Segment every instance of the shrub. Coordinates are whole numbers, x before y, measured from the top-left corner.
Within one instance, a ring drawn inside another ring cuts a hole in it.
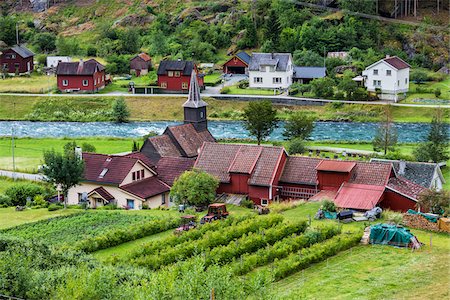
[[[334,98],[338,100],[341,100],[345,98],[345,96],[343,92],[341,91],[339,91],[335,93]]]
[[[434,92],[435,97],[438,98],[441,96],[441,92],[440,88],[436,88]]]
[[[339,101],[334,101],[336,102],[332,102],[331,105],[333,109],[339,109],[343,107],[344,105],[344,103]]]
[[[336,212],[336,206],[334,202],[329,200],[325,200],[323,201],[321,206],[323,210],[331,212]]]
[[[34,198],[33,202],[33,206],[47,207],[48,206],[48,202],[46,201],[42,195],[36,195]]]
[[[96,150],[95,146],[89,143],[84,142],[81,147],[83,152],[87,152],[94,153],[96,152]]]
[[[7,207],[12,206],[12,202],[10,197],[6,195],[2,194],[0,194],[0,207]]]
[[[300,200],[296,201],[290,201],[274,202],[270,203],[268,207],[270,208],[270,212],[273,213],[280,213],[287,210],[295,208],[300,205],[304,204],[304,201]]]
[[[11,200],[13,206],[19,205],[23,206],[27,203],[27,198],[32,199],[38,195],[45,195],[46,191],[44,187],[40,185],[32,183],[19,183],[10,187],[5,191],[5,195],[7,195]]]
[[[63,206],[59,204],[55,204],[54,202],[54,204],[50,204],[48,207],[48,211],[55,211],[60,209],[64,207]]]
[[[383,210],[382,214],[382,218],[384,218],[387,222],[397,224],[401,224],[403,221],[403,214],[401,213],[392,211],[387,209],[388,210]]]
[[[243,80],[238,83],[238,87],[241,89],[245,89],[249,87],[249,81],[247,80]]]
[[[291,141],[290,142],[288,148],[288,153],[291,155],[297,154],[301,154],[305,152],[306,150],[306,148],[303,140],[299,138],[296,138]]]
[[[254,209],[254,204],[252,200],[246,199],[244,200],[242,200],[240,206],[252,209],[253,207]]]
[[[231,91],[232,90],[228,87],[224,87],[220,90],[220,94],[229,94]]]

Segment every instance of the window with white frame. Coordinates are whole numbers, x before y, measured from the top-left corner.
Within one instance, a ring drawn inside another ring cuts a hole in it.
[[[268,200],[266,199],[261,199],[261,205],[263,206],[267,206],[268,204]]]
[[[266,66],[261,66],[260,68],[260,72],[266,72]]]
[[[167,88],[167,82],[161,82],[160,86],[162,87],[160,88]]]
[[[188,89],[188,83],[186,82],[182,82],[182,89]]]
[[[382,86],[381,85],[381,80],[373,80],[373,86],[378,87]]]
[[[270,68],[270,72],[274,72],[275,71],[275,67],[274,66],[270,66],[269,70]]]
[[[166,194],[163,193],[162,196],[161,204],[164,205],[166,202]]]
[[[4,63],[3,65],[3,69],[6,70],[10,69],[9,68],[9,67],[8,63]]]
[[[87,80],[83,80],[82,84],[84,85],[82,86],[88,86],[89,85],[89,81]]]
[[[378,75],[378,69],[374,69],[373,71],[373,75]]]
[[[280,77],[274,77],[273,80],[273,84],[281,84],[282,82],[282,78]]]
[[[66,79],[64,80],[62,80],[62,85],[64,86],[68,86],[69,81]]]
[[[175,77],[180,77],[181,74],[180,71],[177,71],[173,74],[175,74]]]
[[[386,76],[391,76],[391,70],[386,70]]]
[[[254,77],[254,83],[263,83],[263,78],[261,77]]]
[[[173,77],[174,76],[174,72],[172,71],[168,71],[168,75],[169,77]]]
[[[137,171],[133,172],[132,173],[132,181],[137,181],[145,178],[145,173],[144,169],[140,170]]]

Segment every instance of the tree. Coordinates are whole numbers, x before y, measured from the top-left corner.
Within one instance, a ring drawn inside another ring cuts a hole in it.
[[[289,117],[285,124],[285,129],[283,135],[286,139],[290,140],[296,138],[302,139],[303,140],[308,138],[314,129],[314,125],[315,117],[308,113],[304,111],[298,111],[289,116]]]
[[[173,197],[178,204],[184,204],[198,206],[205,206],[214,201],[216,194],[216,189],[218,188],[219,182],[217,178],[203,171],[195,169],[191,171],[186,171],[175,180],[170,192],[170,196]]]
[[[416,205],[418,210],[419,209],[422,211],[428,212],[436,214],[444,214],[444,213],[448,214],[450,210],[450,195],[449,191],[444,190],[440,191],[436,191],[434,188],[430,190],[426,190],[419,195],[418,200]]]
[[[437,108],[434,115],[432,120],[431,125],[430,131],[427,138],[427,142],[421,144],[414,150],[413,154],[418,161],[423,161],[427,162],[429,161],[438,162],[445,161],[449,159],[448,148],[448,126],[444,120],[444,112],[441,108]]]
[[[81,147],[83,152],[95,153],[96,151],[96,147],[94,145],[84,142]]]
[[[127,122],[130,115],[130,113],[124,98],[120,97],[113,102],[112,107],[112,114],[116,122],[119,123]]]
[[[278,44],[278,40],[280,35],[280,24],[278,20],[278,17],[275,10],[274,9],[270,9],[268,13],[265,21],[264,28],[263,27],[265,38],[266,40],[270,40],[276,45]]]
[[[44,162],[43,173],[45,176],[47,181],[55,185],[61,187],[64,197],[64,207],[67,207],[67,195],[70,188],[76,186],[83,179],[84,163],[82,159],[75,154],[75,152],[69,153],[60,153],[53,150],[44,152]]]
[[[119,31],[118,36],[119,46],[118,44],[117,50],[119,53],[124,54],[131,54],[136,53],[138,52],[140,48],[139,39],[139,34],[137,30],[138,29],[131,28],[127,30]]]
[[[354,93],[357,89],[358,88],[357,84],[353,79],[353,78],[355,74],[353,72],[346,70],[344,73],[343,79],[341,81],[338,85],[338,87],[341,91],[345,92],[347,101],[348,100],[353,100],[354,98]]]
[[[376,13],[375,1],[371,1],[351,0],[339,0],[339,5],[341,9],[350,10],[348,11],[363,13],[372,14]]]
[[[323,57],[316,53],[317,52],[303,49],[305,50],[298,50],[294,51],[293,56],[293,58],[295,65],[302,66],[323,66],[324,62],[324,61]]]
[[[274,129],[277,124],[278,120],[276,116],[277,113],[270,101],[258,101],[256,102],[250,102],[248,106],[244,110],[243,119],[244,123],[244,127],[248,130],[251,135],[256,137],[259,146],[263,139],[270,135]]]
[[[428,80],[428,76],[426,72],[422,70],[419,69],[411,71],[410,80],[415,82],[418,84],[420,84]]]
[[[318,97],[323,98],[328,98],[333,96],[334,94],[334,88],[335,84],[334,80],[328,77],[323,77],[325,78],[318,78],[311,81],[311,89],[314,94]]]
[[[304,145],[304,140],[299,138],[293,138],[295,139],[291,140],[288,146],[288,152],[290,155],[299,154],[303,154],[306,150],[305,143]]]
[[[12,45],[16,43],[16,21],[13,17],[7,16],[3,17],[0,17],[0,41],[4,42],[8,45]]]
[[[45,52],[46,53],[54,51],[56,48],[56,36],[52,33],[45,32],[43,33],[39,33],[35,35],[34,40],[34,44],[41,52]]]
[[[394,150],[397,143],[397,131],[392,121],[392,110],[390,105],[386,105],[384,108],[384,121],[380,124],[375,137],[372,143],[375,151],[383,150],[385,156],[389,150]]]

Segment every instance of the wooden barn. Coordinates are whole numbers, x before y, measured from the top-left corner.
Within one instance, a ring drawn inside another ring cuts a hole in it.
[[[34,67],[34,53],[29,50],[23,46],[17,45],[10,48],[4,50],[0,55],[0,61],[1,71],[7,73],[11,75],[17,74],[18,75],[25,74],[29,74],[33,71]]]
[[[71,92],[75,91],[90,92],[95,92],[105,87],[106,83],[105,67],[94,59],[86,61],[81,60],[78,62],[62,62],[58,64],[56,73],[57,77],[57,85],[59,90],[63,92]]]
[[[194,71],[197,75],[198,84],[201,90],[204,89],[204,84],[203,75],[199,74],[196,66],[193,61],[173,60],[164,60],[160,62],[157,72],[158,80],[158,85],[163,91],[175,93],[187,93],[190,86],[191,75]]]
[[[151,68],[151,58],[148,54],[144,53],[140,53],[140,54],[134,57],[130,60],[130,74],[134,74],[138,77],[142,75],[146,75]]]
[[[251,56],[244,51],[240,51],[231,57],[227,62],[223,64],[223,73],[226,74],[247,74],[248,72],[248,67],[250,63],[251,57]]]

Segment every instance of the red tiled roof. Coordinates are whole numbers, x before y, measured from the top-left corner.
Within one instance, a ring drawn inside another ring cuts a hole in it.
[[[369,162],[356,162],[356,165],[352,172],[352,175],[349,181],[351,183],[372,185],[376,185],[385,186],[387,183],[390,176],[393,167],[389,164]]]
[[[123,156],[119,156],[109,155],[90,153],[83,153],[83,160],[85,164],[84,179],[88,181],[113,184],[120,184],[124,179],[138,160],[139,159]],[[103,176],[99,176],[103,173],[104,172]]]
[[[148,142],[150,142],[154,147],[158,153],[161,157],[177,157],[182,156],[181,152],[178,149],[174,143],[169,136],[165,135],[159,135],[161,136],[156,136],[148,138]]]
[[[317,171],[322,171],[339,172],[343,172],[347,173],[351,171],[356,165],[356,163],[352,161],[346,161],[328,160],[324,160],[318,164],[316,168]]]
[[[392,66],[398,70],[404,69],[406,68],[410,68],[410,65],[408,64],[404,61],[398,57],[396,56],[393,57],[385,58],[384,61]]]
[[[260,155],[263,148],[256,146],[241,146],[236,153],[235,157],[229,168],[228,172],[234,173],[238,173],[251,174]]]
[[[128,157],[138,159],[140,160],[148,166],[148,167],[153,168],[155,167],[155,163],[150,160],[146,155],[140,152],[133,152],[123,156]]]
[[[212,175],[217,177],[222,183],[226,183],[230,182],[230,176],[228,172],[229,168],[233,161],[240,146],[236,144],[224,144],[208,143],[204,143],[200,153],[195,163],[194,167],[202,170]]]
[[[394,178],[396,177],[392,177],[387,184],[387,188],[396,192],[403,194],[412,199],[417,201],[418,196],[424,191],[427,189],[424,187],[408,180],[406,178],[400,177]]]
[[[169,185],[173,185],[174,180],[180,176],[184,171],[192,169],[195,162],[195,160],[190,158],[176,157],[162,157],[158,162],[156,168],[158,174],[158,178],[164,182]]]
[[[382,199],[385,188],[384,186],[369,185],[363,184],[359,184],[344,182],[334,199],[335,204],[339,207],[344,208],[356,209],[361,210],[369,210],[375,207]]]
[[[151,58],[148,54],[144,53],[140,53],[138,56],[143,59],[143,60],[148,62],[149,60],[150,62]]]
[[[114,195],[113,197],[104,187],[99,187],[95,189],[88,193],[88,195],[91,195],[92,193],[96,193],[100,195],[104,200],[109,201],[114,199]]]
[[[262,149],[261,153],[249,181],[249,184],[254,185],[260,185],[267,186],[272,184],[273,178],[276,171],[280,162],[280,158],[283,154],[284,150],[282,147],[261,147]]]
[[[323,160],[318,158],[303,157],[297,156],[291,156],[287,158],[287,161],[280,179],[280,182],[288,183],[301,184],[306,184],[315,185],[317,182],[317,177],[316,166]]]
[[[204,142],[211,142],[215,141],[207,129],[200,134],[191,123],[182,125],[167,127],[166,131],[169,131],[172,135],[181,148],[185,153],[187,157],[194,157],[198,155],[198,150],[200,149]]]
[[[337,193],[337,190],[323,190],[321,191],[310,198],[309,197],[308,201],[318,201],[329,200],[333,200],[335,197]]]
[[[170,187],[166,184],[158,179],[156,176],[153,176],[148,178],[128,184],[120,187],[120,189],[139,197],[143,199],[146,199],[156,195],[158,195],[169,191]]]

